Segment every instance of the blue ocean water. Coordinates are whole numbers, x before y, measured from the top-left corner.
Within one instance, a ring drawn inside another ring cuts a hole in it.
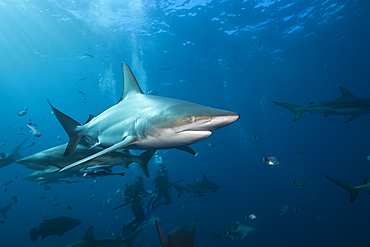
[[[186,194],[177,200],[177,192],[173,189],[171,205],[158,208],[153,215],[163,219],[162,226],[168,232],[178,225],[197,218],[196,246],[338,246],[369,246],[369,195],[362,191],[353,203],[349,203],[349,193],[326,179],[325,175],[356,184],[362,184],[364,178],[369,178],[370,164],[366,157],[370,153],[368,141],[370,137],[368,129],[369,115],[363,115],[349,123],[343,124],[350,116],[332,116],[304,113],[298,121],[293,122],[294,114],[285,108],[274,105],[273,101],[303,105],[337,99],[341,96],[339,86],[344,87],[358,97],[370,98],[369,49],[369,1],[308,1],[264,0],[224,1],[183,0],[167,1],[118,1],[114,0],[70,1],[48,1],[4,0],[0,2],[0,89],[1,93],[0,152],[9,152],[24,139],[29,138],[20,153],[24,157],[67,142],[68,136],[51,111],[47,98],[59,109],[83,124],[90,114],[97,115],[116,103],[121,95],[123,86],[120,63],[125,62],[130,66],[144,92],[155,90],[160,95],[236,112],[242,116],[236,123],[216,131],[208,139],[192,145],[197,157],[175,149],[159,153],[165,160],[171,181],[185,179],[182,185],[199,181],[205,173],[209,180],[221,186],[220,192],[197,198]],[[143,175],[138,166],[132,165],[124,177],[119,176],[93,179],[79,179],[84,183],[68,184],[52,184],[52,190],[42,190],[37,182],[30,182],[21,179],[34,171],[17,164],[12,164],[0,169],[0,184],[14,180],[10,185],[1,187],[0,209],[10,203],[13,195],[20,199],[8,211],[4,224],[0,224],[0,246],[65,246],[81,239],[88,227],[93,224],[96,237],[116,237],[123,223],[133,217],[128,206],[112,212],[114,207],[123,203],[123,197],[115,192],[138,175]],[[62,236],[49,236],[32,244],[29,238],[29,230],[44,221],[58,216],[69,216],[83,221],[81,225]],[[210,233],[224,234],[227,227],[237,221],[260,230],[239,241],[219,240]],[[134,246],[142,239],[151,246],[160,246],[155,226],[140,234]],[[280,161],[282,166],[270,167],[261,161],[261,156],[276,156]],[[43,135],[36,139],[27,129],[30,118]],[[305,181],[308,185],[302,188],[290,184],[297,179]],[[145,178],[145,187],[153,190],[153,178]],[[148,167],[153,174],[158,169],[153,158]],[[14,116],[28,106],[28,114],[22,117]],[[286,214],[278,215],[282,205],[289,206]],[[258,220],[250,221],[244,217],[253,212]],[[250,135],[257,135],[262,141],[252,140]],[[206,142],[213,142],[217,147],[209,147]],[[293,212],[293,205],[297,205],[298,215]],[[35,142],[34,146],[26,147],[30,142]],[[73,210],[65,209],[70,204]]]

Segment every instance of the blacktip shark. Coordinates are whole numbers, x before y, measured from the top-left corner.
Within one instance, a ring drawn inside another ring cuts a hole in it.
[[[96,238],[93,234],[93,226],[90,226],[82,239],[74,243],[67,246],[68,247],[103,247],[107,246],[111,247],[116,246],[121,246],[124,244],[128,247],[132,247],[132,243],[139,234],[143,229],[144,228],[141,228],[132,233],[124,239],[116,238]]]
[[[21,158],[19,151],[22,146],[27,140],[26,138],[24,141],[23,141],[17,146],[9,153],[0,153],[0,168],[2,168],[15,162],[16,160]]]
[[[172,230],[169,234],[166,233],[157,220],[155,220],[155,222],[160,240],[161,246],[162,247],[194,247],[195,245],[195,235],[196,231],[195,222],[193,221],[188,222],[178,226]]]
[[[351,203],[356,199],[359,192],[361,191],[365,191],[369,193],[370,193],[370,181],[369,179],[365,179],[363,184],[361,185],[357,185],[339,180],[326,175],[325,175],[327,179],[338,185],[346,190],[350,193],[350,203]]]
[[[214,183],[209,181],[203,172],[203,181],[192,184],[188,184],[185,188],[175,183],[170,183],[172,187],[174,187],[178,192],[178,198],[182,195],[184,191],[188,192],[189,193],[193,193],[196,195],[193,197],[199,197],[204,196],[204,193],[214,193],[212,192],[221,193],[218,191],[221,187]]]
[[[352,115],[348,120],[343,123],[347,123],[357,118],[361,115],[370,113],[370,99],[366,98],[362,98],[354,96],[353,94],[343,87],[338,87],[341,91],[342,95],[339,99],[335,100],[317,103],[311,103],[307,106],[303,107],[296,105],[286,103],[278,102],[272,102],[274,103],[288,109],[295,113],[294,122],[298,120],[305,111],[312,113],[323,113],[326,117],[332,115]]]
[[[82,138],[72,154],[66,157],[62,156],[68,144],[65,144],[41,151],[37,153],[15,161],[18,164],[26,165],[27,168],[37,170],[44,171],[46,167],[53,168],[59,168],[58,171],[63,168],[79,160],[104,150],[102,147],[97,147],[91,150],[86,141]],[[138,156],[132,155],[125,151],[119,150],[112,152],[108,155],[101,156],[86,162],[84,168],[80,169],[82,170],[94,167],[98,164],[101,165],[108,165],[112,166],[119,165],[128,168],[130,164],[134,162],[138,163],[145,174],[149,177],[148,167],[148,163],[155,152],[155,150],[149,150]],[[72,169],[72,172],[77,173],[79,169]],[[50,169],[48,169],[49,173]]]
[[[124,89],[119,102],[96,117],[91,117],[83,126],[55,108],[49,103],[55,115],[67,133],[70,139],[64,154],[66,156],[72,153],[82,137],[87,138],[91,144],[95,143],[92,147],[100,146],[107,147],[103,150],[93,155],[89,156],[60,170],[65,171],[97,157],[101,156],[116,150],[124,148],[135,149],[166,149],[175,148],[186,151],[195,155],[195,152],[188,145],[198,142],[210,136],[213,130],[216,130],[234,122],[239,118],[238,114],[228,111],[216,109],[181,100],[167,98],[155,95],[147,95],[143,93],[134,76],[130,68],[125,62],[121,64],[124,82]]]

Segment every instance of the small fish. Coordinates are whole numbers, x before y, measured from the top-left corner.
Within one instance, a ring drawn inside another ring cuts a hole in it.
[[[43,193],[40,197],[41,200],[46,200],[47,199],[44,195]]]
[[[94,58],[94,56],[89,54],[84,53],[83,55],[86,56],[93,58]]]
[[[209,142],[206,144],[210,147],[216,147],[216,146],[213,142]]]
[[[369,160],[370,162],[370,156],[365,156],[367,160]]]
[[[83,95],[85,96],[83,100],[86,100],[87,96],[82,90],[79,90],[78,92]]]
[[[15,134],[20,135],[24,135],[25,133],[19,130],[15,132]]]
[[[298,212],[297,207],[294,203],[293,208],[294,212],[297,218],[298,215]]]
[[[258,136],[254,135],[249,135],[251,136],[251,140],[256,140],[257,142],[261,142],[261,140]]]
[[[30,142],[32,143],[28,143],[27,146],[28,147],[33,147],[35,143],[36,142]]]
[[[173,68],[171,67],[167,66],[159,69],[161,71],[170,70]]]
[[[87,79],[87,77],[83,77],[81,78],[77,78],[76,81],[83,81],[83,80]]]
[[[264,162],[270,166],[277,166],[281,165],[280,161],[275,157],[272,156],[265,158],[262,156],[262,162],[261,160],[262,164]]]
[[[16,116],[25,116],[27,113],[28,107],[25,107],[24,110],[17,114]]]
[[[41,189],[45,190],[49,190],[53,188],[49,185],[42,183],[39,184],[39,185]]]
[[[304,151],[300,150],[296,151],[296,154],[301,155],[305,154],[304,153]]]
[[[257,218],[255,214],[251,214],[247,216],[246,215],[246,219],[251,220],[256,220]]]
[[[12,198],[14,202],[14,203],[18,203],[18,198],[16,196],[12,196]]]
[[[316,221],[321,221],[322,217],[321,216],[317,216],[315,217]]]
[[[70,211],[71,209],[72,211],[72,206],[70,205],[69,205],[65,208]]]
[[[262,42],[263,37],[261,35],[258,43],[258,46],[260,46]]]
[[[324,72],[327,73],[328,73],[328,71],[327,64],[324,64]]]
[[[17,171],[14,179],[17,179],[18,178],[18,174]]]
[[[4,142],[0,143],[0,146],[5,146],[6,144],[7,143]]]
[[[300,180],[295,180],[295,181],[291,183],[291,185],[295,185],[301,187],[303,187],[307,185],[304,181]]]
[[[146,93],[149,95],[158,95],[158,92],[153,90],[151,90]]]
[[[13,184],[14,180],[9,180],[5,182],[4,185],[5,186],[9,186],[12,182]]]
[[[56,138],[60,141],[62,140],[62,136],[60,135]]]
[[[9,187],[5,187],[4,192],[4,193],[7,192],[8,188]]]
[[[31,133],[36,137],[40,137],[41,135],[41,133],[33,126],[32,125],[30,122],[27,126],[30,130]]]
[[[288,209],[288,206],[287,205],[283,205],[282,207],[281,205],[281,209],[279,213],[281,215],[286,213]]]

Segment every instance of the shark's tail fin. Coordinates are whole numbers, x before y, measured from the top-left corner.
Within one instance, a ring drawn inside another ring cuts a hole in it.
[[[53,111],[58,120],[61,124],[67,133],[70,139],[66,149],[63,155],[63,156],[67,156],[74,151],[74,150],[80,141],[81,137],[76,130],[76,128],[81,125],[76,121],[71,118],[58,110],[52,106],[49,100],[47,98],[47,100]]]
[[[36,228],[32,228],[30,231],[29,235],[32,242],[35,243],[37,239],[40,234],[40,231]]]
[[[0,209],[0,214],[5,218],[3,219],[7,219],[7,218],[6,214],[8,210],[9,210],[12,205],[12,203],[11,203],[6,206]]]
[[[133,242],[136,238],[141,232],[144,228],[140,227],[142,228],[138,228],[135,232],[132,233],[124,239],[125,241],[125,245],[128,247],[132,247],[132,244]]]
[[[352,203],[356,198],[360,190],[356,189],[356,185],[336,179],[333,178],[329,176],[325,175],[329,180],[338,185],[346,190],[350,193],[350,202]]]
[[[275,102],[275,101],[272,103],[276,103],[274,104],[279,105],[290,110],[295,113],[295,115],[294,122],[298,120],[301,116],[303,112],[302,108],[301,106],[285,103],[279,102]]]
[[[184,188],[176,183],[174,183],[170,182],[170,185],[178,191],[178,197],[176,198],[180,198],[184,191]]]
[[[14,155],[14,159],[17,160],[22,158],[22,157],[19,152],[20,149],[23,145],[28,139],[26,139],[19,144],[19,145],[14,148],[12,152]]]
[[[142,170],[147,177],[149,177],[148,164],[150,160],[156,151],[155,149],[151,149],[146,151],[139,156],[137,161],[139,164]]]

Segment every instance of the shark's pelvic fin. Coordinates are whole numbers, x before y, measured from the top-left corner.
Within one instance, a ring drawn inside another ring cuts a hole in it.
[[[340,98],[341,99],[351,97],[355,97],[353,98],[357,97],[355,96],[348,90],[343,87],[339,87],[341,91],[342,95]]]
[[[69,137],[70,138],[66,149],[63,155],[63,156],[67,156],[74,151],[74,150],[80,141],[81,137],[76,130],[76,128],[81,125],[76,121],[58,110],[52,106],[48,98],[47,100],[53,111],[58,120],[61,124],[67,133]]]
[[[352,121],[362,115],[360,114],[354,114],[346,121],[342,123],[344,124]]]
[[[193,155],[197,154],[196,153],[191,147],[187,145],[188,146],[184,146],[176,147],[176,149],[180,150],[185,151]]]
[[[328,179],[334,183],[338,185],[346,190],[350,193],[350,202],[352,203],[356,198],[360,190],[356,189],[356,185],[351,183],[346,182],[336,179],[333,178],[329,176],[325,175],[327,179]]]
[[[277,105],[279,105],[290,110],[295,113],[295,115],[294,122],[298,120],[301,116],[303,112],[302,107],[297,105],[287,103],[277,102],[272,102],[275,103]]]
[[[137,81],[130,68],[126,63],[122,63],[121,65],[123,76],[123,92],[120,99],[118,103],[122,101],[127,95],[132,94],[143,94],[143,93],[140,87],[137,82]]]
[[[171,243],[170,240],[171,242],[170,236],[166,233],[157,220],[155,220],[155,222],[157,229],[160,240],[161,246],[163,247],[167,247],[167,246],[169,247]]]
[[[124,140],[113,145],[112,146],[101,151],[85,158],[76,162],[72,163],[72,164],[65,167],[58,172],[62,172],[68,170],[93,159],[109,153],[115,151],[124,147],[132,144],[136,142],[137,141],[137,137],[133,136],[129,136],[124,139]]]

